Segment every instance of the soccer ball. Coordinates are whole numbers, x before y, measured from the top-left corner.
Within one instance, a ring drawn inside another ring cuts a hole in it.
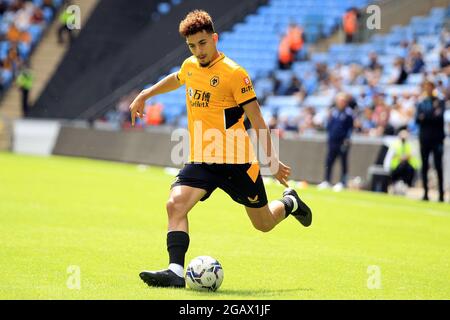
[[[186,273],[186,281],[188,285],[191,289],[202,291],[216,291],[221,285],[223,280],[224,274],[223,269],[220,263],[215,259],[209,256],[200,256],[191,260],[187,268]]]

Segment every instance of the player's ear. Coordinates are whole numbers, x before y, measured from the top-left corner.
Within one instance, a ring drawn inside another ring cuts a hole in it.
[[[219,37],[217,33],[213,33],[212,37],[213,37],[214,42],[217,44]]]

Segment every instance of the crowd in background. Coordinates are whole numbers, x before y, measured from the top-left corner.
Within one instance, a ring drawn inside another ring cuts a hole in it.
[[[300,105],[310,93],[326,96],[335,96],[340,92],[345,92],[344,87],[354,85],[368,85],[367,89],[356,96],[346,92],[348,105],[354,112],[354,132],[363,135],[372,136],[395,135],[403,129],[407,129],[413,133],[417,133],[417,125],[415,121],[416,107],[421,98],[421,91],[387,95],[379,85],[380,78],[383,72],[383,66],[379,63],[377,54],[373,52],[370,56],[369,63],[364,65],[354,63],[349,65],[337,64],[331,67],[325,63],[316,63],[312,79],[318,79],[312,82],[307,78],[302,80],[294,75],[288,85],[282,85],[273,72],[264,79],[273,82],[273,91],[258,97],[260,103],[263,107],[266,99],[272,95],[297,97]],[[442,100],[449,101],[450,97],[450,37],[449,31],[443,31],[441,36],[442,46],[439,69],[426,73],[422,50],[415,42],[403,42],[404,53],[397,58],[389,80],[390,84],[404,84],[410,75],[422,73],[426,79],[436,83],[435,95]],[[312,106],[305,105],[299,108],[299,113],[294,117],[275,114],[269,119],[268,124],[271,129],[279,129],[281,133],[290,132],[305,134],[320,132],[325,130],[328,113],[323,110],[317,110]],[[132,92],[120,100],[115,110],[106,115],[106,119],[110,121],[120,121],[123,127],[129,127],[128,106],[137,92]],[[141,125],[145,126],[164,124],[163,110],[164,106],[159,103],[147,105],[146,117]],[[256,87],[261,79],[257,78],[253,81]]]
[[[399,85],[406,84],[409,76],[423,74],[423,81],[428,80],[435,84],[434,94],[441,100],[450,102],[450,31],[444,28],[440,36],[440,54],[439,67],[429,72],[424,58],[425,50],[416,40],[401,41],[393,67],[389,67],[389,79],[380,84],[384,71],[384,64],[380,63],[377,53],[371,51],[367,64],[355,63],[350,64],[317,62],[312,71],[301,78],[293,74],[289,83],[283,83],[276,77],[276,69],[269,75],[252,79],[256,89],[261,81],[270,82],[272,89],[257,97],[264,111],[267,98],[274,96],[294,96],[298,101],[298,112],[289,114],[274,112],[266,119],[271,129],[279,129],[280,135],[288,132],[301,135],[326,131],[327,121],[333,105],[325,110],[304,103],[310,94],[325,97],[335,97],[340,93],[344,94],[346,103],[353,113],[353,133],[369,136],[397,135],[403,128],[414,134],[418,134],[418,126],[415,118],[416,108],[422,97],[422,92],[417,85],[418,90],[394,94],[385,92],[386,85]],[[302,27],[294,23],[290,23],[284,35],[282,35],[278,50],[279,70],[289,70],[294,62],[309,60],[305,47],[305,33]],[[132,92],[120,100],[115,109],[105,115],[104,120],[115,123],[119,123],[122,128],[130,127],[128,107],[137,92]],[[163,104],[154,101],[147,106],[145,119],[136,123],[138,127],[161,125],[165,124]],[[352,24],[357,14],[354,10],[348,10],[343,17],[343,24]],[[345,91],[350,86],[365,86],[363,91],[357,93]],[[447,126],[450,126],[450,120],[446,112]],[[346,42],[352,42],[351,37],[346,37]]]
[[[46,15],[54,16],[57,9],[53,0],[43,0],[38,6],[34,1],[28,0],[0,0],[0,90],[4,89],[11,84],[12,80],[18,75],[20,69],[26,62],[34,44],[33,33],[33,27],[36,31],[36,26],[43,28],[46,23]]]
[[[304,102],[308,94],[314,94],[325,96],[335,96],[340,92],[345,92],[345,87],[352,86],[367,86],[367,89],[358,94],[347,93],[347,103],[354,113],[354,131],[359,134],[371,136],[395,135],[403,129],[407,129],[413,133],[417,133],[417,125],[415,121],[416,106],[421,98],[420,90],[389,95],[383,90],[385,86],[380,86],[380,80],[383,73],[383,66],[379,63],[377,53],[371,52],[368,65],[363,65],[354,63],[347,65],[338,63],[333,66],[323,63],[316,63],[312,78],[318,81],[311,81],[307,78],[303,80],[294,76],[288,85],[283,86],[273,73],[266,78],[273,83],[274,90],[263,97],[259,97],[262,105],[267,97],[273,95],[293,95],[297,97],[300,105]],[[432,81],[436,85],[435,94],[440,100],[450,101],[450,35],[448,31],[443,31],[441,37],[442,49],[440,53],[439,68],[429,72],[425,71],[425,62],[423,58],[423,49],[415,42],[402,42],[404,53],[396,58],[388,83],[392,85],[404,85],[411,74],[423,74],[423,79]],[[274,115],[270,120],[270,126],[285,131],[292,131],[300,134],[317,132],[325,129],[327,113],[307,105],[299,109],[300,113],[295,117]],[[259,79],[255,79],[256,85]]]

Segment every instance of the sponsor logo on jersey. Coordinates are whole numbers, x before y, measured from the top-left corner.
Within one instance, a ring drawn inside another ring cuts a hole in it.
[[[210,83],[211,86],[213,87],[217,87],[219,83],[219,77],[217,76],[213,76],[215,77],[211,78]]]

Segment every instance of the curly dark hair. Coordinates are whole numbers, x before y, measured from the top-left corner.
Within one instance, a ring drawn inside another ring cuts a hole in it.
[[[205,11],[201,10],[195,10],[188,13],[186,17],[180,23],[179,28],[179,32],[181,36],[186,37],[193,35],[204,30],[209,33],[215,33],[214,26],[211,16]]]

